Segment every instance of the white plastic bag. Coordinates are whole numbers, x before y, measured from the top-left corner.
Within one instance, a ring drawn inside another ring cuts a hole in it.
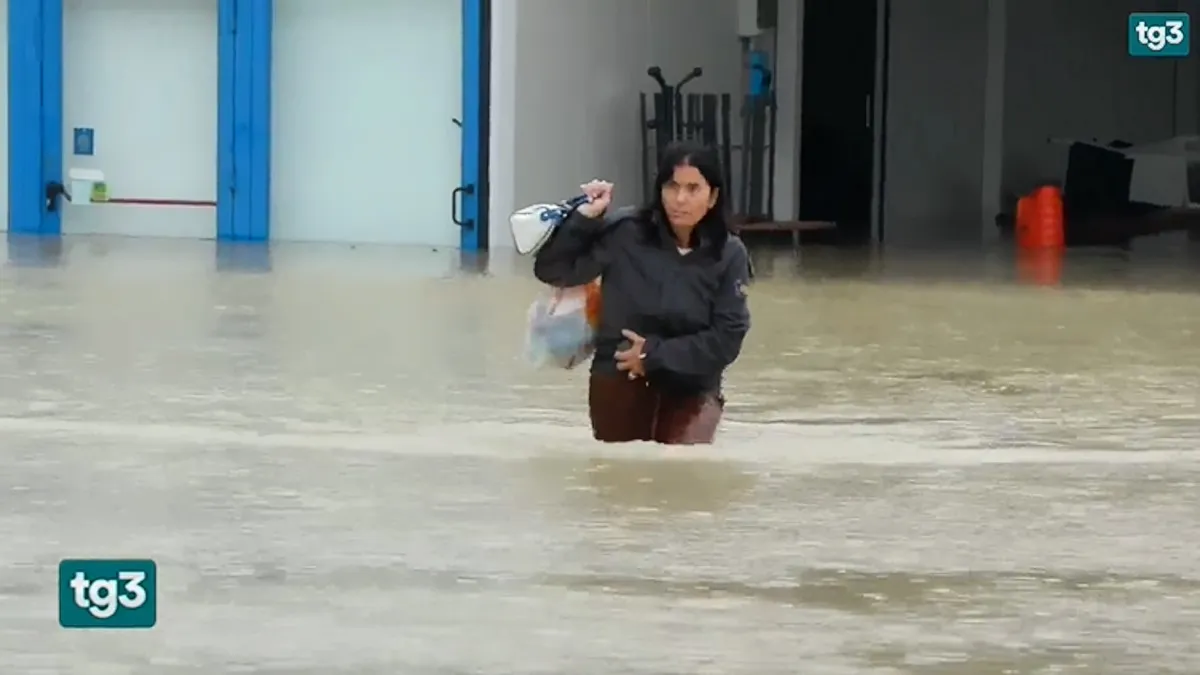
[[[526,360],[536,367],[552,366],[566,369],[570,369],[588,360],[594,352],[594,338],[599,316],[599,286],[597,281],[587,285],[563,289],[549,289],[548,293],[534,301],[529,310],[526,337]]]

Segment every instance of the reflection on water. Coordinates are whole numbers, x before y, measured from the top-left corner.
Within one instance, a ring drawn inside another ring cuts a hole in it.
[[[1200,673],[1200,568],[1193,546],[1200,533],[1200,403],[1200,263],[1187,246],[1073,253],[1064,260],[1015,260],[1011,254],[860,254],[814,249],[757,253],[753,333],[728,380],[729,414],[718,443],[706,449],[595,445],[584,423],[584,372],[530,372],[519,358],[526,306],[537,290],[522,260],[397,249],[283,246],[270,250],[186,242],[78,238],[11,242],[0,284],[0,655],[14,673],[665,673],[998,675],[1012,673]],[[67,556],[155,556],[162,574],[159,627],[148,634],[72,633],[54,628],[56,561]]]
[[[755,474],[730,463],[684,458],[653,459],[637,458],[590,458],[585,461],[543,458],[536,459],[533,463],[564,474],[555,484],[565,483],[577,507],[598,509],[615,518],[623,512],[642,513],[711,513],[721,511],[748,495],[755,482]],[[656,448],[653,453],[658,454],[663,451]]]

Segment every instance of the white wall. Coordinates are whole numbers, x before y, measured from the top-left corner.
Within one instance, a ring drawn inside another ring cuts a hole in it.
[[[272,238],[277,240],[375,243],[458,247],[460,230],[451,220],[451,193],[460,182],[461,131],[452,120],[461,117],[462,22],[460,2],[423,0],[282,0],[276,3],[273,53]]]
[[[211,0],[104,0],[67,0],[64,5],[64,173],[72,167],[103,169],[111,197],[212,201],[216,199],[217,107],[217,7]],[[199,238],[215,238],[215,208],[105,205],[65,205],[63,232]],[[73,127],[89,127],[95,130],[95,156],[73,156]]]

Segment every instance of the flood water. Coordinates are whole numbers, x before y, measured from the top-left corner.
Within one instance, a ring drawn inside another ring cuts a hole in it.
[[[1180,674],[1200,673],[1200,263],[1188,254],[1132,261],[1126,254],[1090,254],[1067,260],[1061,286],[1019,284],[1011,258],[956,254],[857,258],[828,254],[762,253],[751,295],[754,328],[728,380],[727,418],[715,447],[603,446],[591,441],[583,410],[586,372],[533,372],[520,359],[524,311],[538,289],[520,261],[493,259],[488,275],[462,271],[458,253],[313,246],[276,247],[269,272],[251,252],[196,242],[76,238],[60,252],[14,250],[0,273],[0,662],[5,673],[106,675],[651,674],[839,675]],[[57,563],[63,557],[153,557],[159,565],[159,625],[150,631],[66,631],[57,626]]]

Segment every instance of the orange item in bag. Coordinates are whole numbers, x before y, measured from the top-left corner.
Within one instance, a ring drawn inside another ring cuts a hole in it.
[[[594,330],[598,329],[600,321],[602,305],[602,298],[599,279],[587,284],[586,293],[585,315],[589,325]]]
[[[529,310],[525,352],[527,360],[535,366],[550,365],[570,369],[590,358],[594,351],[595,334],[600,322],[601,296],[599,281],[594,281],[587,284],[566,288],[554,288],[533,303]]]

